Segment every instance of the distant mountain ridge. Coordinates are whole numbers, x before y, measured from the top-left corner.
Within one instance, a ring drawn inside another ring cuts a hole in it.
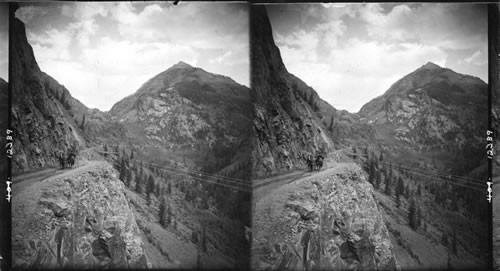
[[[116,103],[109,112],[113,120],[122,124],[126,127],[127,136],[131,144],[145,151],[152,151],[157,156],[164,156],[174,160],[180,157],[201,167],[213,172],[221,170],[234,163],[243,164],[249,161],[243,161],[242,149],[249,149],[249,135],[252,111],[250,89],[237,83],[229,77],[210,73],[200,68],[193,67],[181,61],[147,81],[134,93]],[[224,153],[223,157],[213,157],[214,150],[220,154]]]
[[[397,156],[407,151],[418,153],[427,153],[425,160],[430,161],[430,156],[441,156],[444,152],[449,154],[441,161],[449,166],[458,164],[469,170],[480,165],[479,160],[475,159],[481,152],[479,147],[482,143],[482,131],[486,131],[488,114],[487,110],[488,96],[488,85],[479,78],[454,72],[450,69],[443,68],[433,63],[429,62],[396,82],[382,95],[365,104],[358,113],[362,122],[372,125],[376,130],[375,139]]]

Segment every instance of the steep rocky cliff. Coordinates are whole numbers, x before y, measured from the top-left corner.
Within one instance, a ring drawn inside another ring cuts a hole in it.
[[[12,48],[10,60],[12,65],[10,72],[12,80],[12,125],[15,135],[14,145],[15,155],[13,161],[13,173],[43,167],[56,161],[56,153],[61,152],[67,152],[70,148],[78,149],[86,146],[86,141],[79,123],[83,116],[89,110],[81,103],[72,97],[68,90],[47,74],[41,71],[35,59],[32,48],[27,41],[24,24],[18,19],[14,18],[11,26],[12,42],[17,45]]]
[[[258,201],[256,205],[254,227],[255,227],[254,250],[251,268],[259,270],[270,268],[276,270],[395,270],[397,266],[388,232],[373,195],[373,188],[366,180],[365,173],[355,164],[341,164],[335,168],[303,179],[282,187],[278,190]]]
[[[253,155],[253,173],[256,178],[279,171],[289,170],[293,168],[304,167],[306,153],[326,152],[333,148],[333,142],[327,134],[327,130],[322,120],[323,115],[327,120],[336,110],[320,99],[317,93],[302,81],[288,72],[284,65],[278,48],[274,43],[271,25],[264,6],[252,6],[251,13],[251,66],[252,74],[251,81],[252,87],[255,92],[253,127],[256,133],[256,140]]]
[[[78,169],[29,185],[21,183],[15,185],[16,196],[13,203],[12,236],[13,266],[19,268],[89,268],[93,269],[106,268],[135,269],[148,267],[148,261],[145,255],[139,229],[125,194],[123,183],[117,177],[117,172],[108,164],[104,162],[92,162]]]

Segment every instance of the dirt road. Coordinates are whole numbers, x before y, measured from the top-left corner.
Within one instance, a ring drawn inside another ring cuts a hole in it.
[[[30,187],[34,184],[45,180],[52,177],[57,177],[69,175],[83,171],[87,170],[91,167],[105,163],[107,163],[103,161],[81,161],[78,165],[73,168],[64,169],[64,170],[57,168],[50,168],[24,174],[19,175],[13,177],[13,196],[22,193],[26,188]]]
[[[281,175],[257,180],[253,181],[253,200],[254,204],[256,203],[268,195],[273,194],[277,190],[282,187],[295,182],[299,182],[313,178],[322,177],[329,175],[335,172],[340,168],[353,163],[336,163],[327,168],[323,168],[322,170],[318,171],[313,171],[311,172],[307,170],[296,171]]]
[[[306,184],[319,179],[323,179],[345,170],[349,167],[356,166],[352,163],[337,163],[320,171],[306,172],[308,171],[294,172],[279,176],[269,178],[259,181],[262,185],[254,189],[253,200],[254,208],[253,212],[252,247],[252,269],[258,269],[270,267],[273,260],[268,259],[271,248],[276,244],[286,243],[290,239],[294,232],[290,224],[286,205],[290,198],[307,192],[303,190],[306,187],[313,187]]]

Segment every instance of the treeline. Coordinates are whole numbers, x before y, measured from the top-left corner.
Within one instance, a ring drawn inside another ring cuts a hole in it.
[[[428,224],[433,218],[426,215],[426,211],[430,208],[440,207],[441,210],[448,211],[456,215],[460,213],[468,216],[473,219],[485,219],[487,208],[483,206],[486,201],[476,200],[482,196],[478,191],[452,184],[458,180],[447,177],[440,176],[432,177],[422,175],[416,166],[415,170],[410,170],[411,166],[407,165],[403,167],[385,160],[383,153],[376,154],[365,149],[359,150],[351,149],[351,158],[361,163],[368,175],[368,180],[376,190],[394,199],[397,207],[402,211],[406,212],[408,224],[413,230],[420,230],[427,232]],[[456,228],[451,225],[452,230],[443,233],[440,241],[444,246],[448,247],[453,254],[457,255],[458,248]],[[434,174],[432,170],[428,170],[425,175],[430,175]]]
[[[125,186],[146,198],[148,205],[160,206],[159,211],[160,221],[163,221],[162,225],[173,225],[176,212],[173,205],[173,194],[175,193],[177,199],[181,199],[195,207],[202,210],[206,210],[214,208],[230,218],[239,220],[245,223],[249,223],[251,193],[226,187],[217,184],[217,177],[213,177],[196,172],[190,171],[183,163],[174,161],[154,162],[150,162],[137,158],[134,152],[119,151],[114,164],[119,173],[119,178],[125,185]]]
[[[407,214],[410,227],[415,230],[421,227],[425,228],[427,227],[422,210],[422,184],[414,182],[413,184],[404,181],[407,176],[402,175],[399,171],[395,170],[393,165],[385,161],[382,152],[378,157],[373,153],[369,153],[367,149],[364,149],[361,155],[368,158],[365,161],[364,167],[368,174],[368,181],[379,191],[387,195],[395,198],[396,206],[402,210],[407,210]],[[358,152],[354,147],[351,156],[354,159],[358,159]]]

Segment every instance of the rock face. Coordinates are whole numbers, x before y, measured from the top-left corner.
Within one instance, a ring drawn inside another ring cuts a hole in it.
[[[298,78],[287,72],[282,60],[278,47],[274,43],[271,26],[264,6],[252,6],[251,13],[252,24],[251,31],[251,65],[252,75],[251,79],[252,87],[255,92],[253,125],[256,135],[253,154],[253,174],[257,177],[264,176],[276,172],[304,166],[307,153],[325,152],[333,148],[333,142],[327,134],[327,129],[322,121],[322,117],[329,120],[335,109],[320,99],[317,93]]]
[[[146,268],[148,264],[137,224],[124,193],[124,184],[117,179],[115,170],[109,165],[104,162],[95,162],[68,176],[54,177],[37,184],[18,193],[18,200],[28,200],[13,204],[13,258],[15,267],[26,268]]]
[[[13,173],[31,169],[43,167],[50,163],[55,164],[58,152],[66,152],[72,148],[78,149],[84,147],[86,142],[79,123],[88,110],[82,103],[72,97],[68,90],[51,77],[40,70],[34,56],[32,48],[27,41],[24,24],[15,17],[12,21],[11,30],[13,42],[16,46],[12,48],[10,60],[12,67],[10,71],[12,80],[12,126],[14,130],[14,147],[15,153],[13,161]]]
[[[487,118],[487,84],[478,78],[457,73],[447,68],[442,68],[430,62],[402,78],[394,84],[381,96],[374,99],[362,107],[359,114],[365,121],[379,127],[385,126],[390,127],[394,130],[394,138],[417,149],[429,149],[434,148],[450,150],[451,148],[460,149],[466,145],[477,144],[482,140],[480,131],[485,131]]]
[[[272,226],[265,222],[258,219],[254,224],[259,224],[254,246],[265,250],[264,257],[259,258],[259,251],[253,261],[253,269],[304,270],[395,270],[397,266],[388,232],[373,195],[373,188],[366,180],[365,174],[359,167],[352,165],[342,166],[337,170],[324,176],[312,177],[293,184],[280,190],[281,200],[275,196],[264,199],[258,203],[257,212],[263,212],[262,220],[267,215],[274,218]]]

